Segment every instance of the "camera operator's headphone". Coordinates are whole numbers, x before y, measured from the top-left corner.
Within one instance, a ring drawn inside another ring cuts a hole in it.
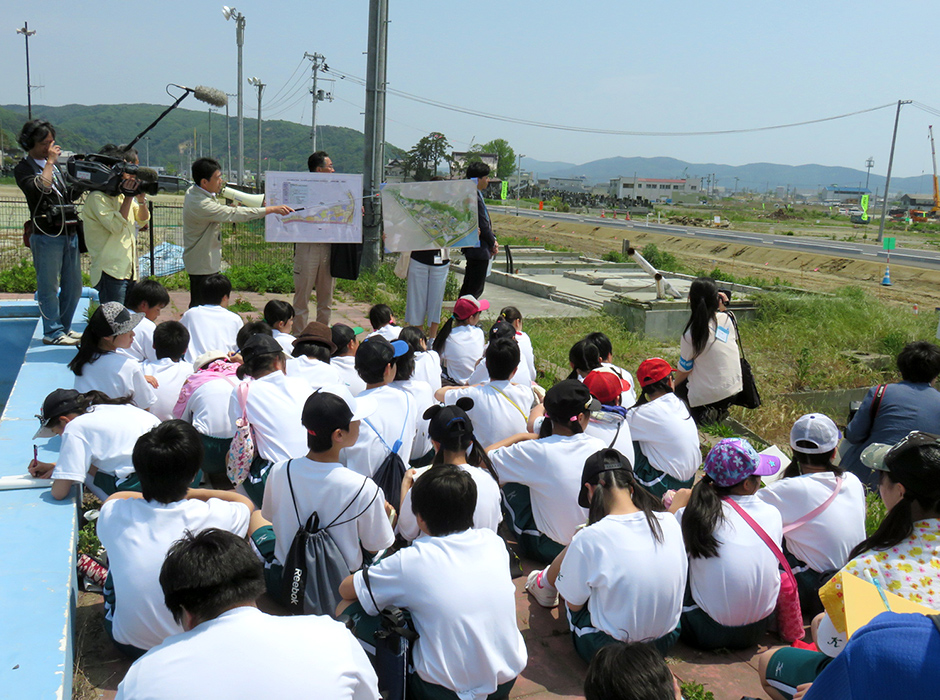
[[[36,144],[38,133],[44,130],[48,132],[54,132],[54,128],[50,122],[43,120],[33,120],[26,123],[18,138],[18,143],[23,150],[30,151]]]

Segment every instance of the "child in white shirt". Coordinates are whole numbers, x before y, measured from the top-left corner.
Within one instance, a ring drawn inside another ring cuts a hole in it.
[[[366,384],[359,376],[355,366],[355,357],[359,344],[358,336],[365,331],[360,327],[350,327],[344,324],[334,324],[331,329],[331,338],[336,347],[331,356],[330,363],[339,373],[341,383],[346,386],[354,397],[366,389]]]
[[[331,352],[336,349],[329,326],[318,322],[311,322],[304,328],[296,339],[292,339],[291,356],[287,362],[287,376],[304,378],[310,385],[312,391],[324,386],[342,383],[339,372],[331,364]]]
[[[434,393],[441,388],[442,382],[441,360],[438,354],[432,350],[428,350],[428,340],[423,330],[416,326],[408,326],[403,328],[399,338],[409,344],[414,352],[415,364],[414,378],[426,382]]]
[[[153,345],[153,333],[156,327],[156,321],[162,311],[171,301],[167,290],[161,283],[153,279],[147,279],[133,285],[127,295],[124,303],[130,311],[145,314],[135,329],[135,337],[129,349],[120,351],[139,361],[149,360],[154,362],[157,358]]]
[[[445,373],[454,381],[460,384],[466,384],[474,369],[483,356],[484,344],[484,333],[478,326],[481,313],[489,308],[489,302],[485,300],[477,300],[474,296],[466,295],[459,298],[455,304],[452,315],[441,328],[433,344],[433,350],[439,354]]]
[[[391,342],[399,337],[401,330],[389,306],[385,304],[376,304],[370,308],[369,315],[370,323],[373,329],[368,337],[373,337],[379,335]]]
[[[227,309],[232,288],[229,279],[224,275],[217,273],[207,277],[204,283],[203,291],[204,305],[191,307],[183,315],[180,321],[190,332],[190,342],[186,360],[190,362],[207,351],[220,350],[233,353],[237,348],[236,337],[243,324],[241,317]]]
[[[292,355],[295,337],[288,332],[291,327],[295,313],[292,305],[285,301],[275,299],[267,302],[263,311],[263,320],[271,327],[274,338],[281,344],[285,354]]]
[[[157,386],[155,390],[156,400],[149,410],[162,421],[173,419],[173,411],[179,399],[181,388],[186,380],[193,372],[193,365],[182,360],[188,347],[189,333],[181,323],[174,321],[165,321],[156,327],[152,343],[156,353],[157,360],[143,362],[143,371],[157,380]]]
[[[521,362],[526,364],[529,374],[534,381],[537,377],[537,373],[534,360],[534,353],[532,343],[530,337],[522,330],[523,324],[523,316],[517,307],[511,306],[506,306],[501,311],[497,320],[502,320],[511,324],[515,332],[515,336],[520,348],[521,358]]]

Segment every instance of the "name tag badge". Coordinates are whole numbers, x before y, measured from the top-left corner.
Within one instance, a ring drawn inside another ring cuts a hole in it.
[[[715,338],[718,340],[725,343],[728,341],[730,333],[728,329],[720,326],[716,328]]]
[[[434,256],[433,260],[433,264],[436,265],[442,265],[443,263],[443,259],[442,255],[438,254]]]

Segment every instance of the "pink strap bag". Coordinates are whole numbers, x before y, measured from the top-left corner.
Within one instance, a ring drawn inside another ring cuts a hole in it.
[[[779,546],[770,537],[745,510],[729,497],[722,498],[738,513],[773,552],[781,566],[781,580],[776,609],[779,635],[786,641],[791,643],[804,637],[805,633],[796,580],[791,568]]]
[[[829,507],[836,497],[840,492],[843,481],[843,477],[839,475],[836,480],[836,484],[833,491],[825,502],[802,517],[783,528],[783,534],[785,535],[790,532],[813,520]]]
[[[241,415],[235,422],[236,429],[226,457],[226,473],[231,482],[237,487],[248,477],[251,465],[257,453],[250,423],[247,418],[246,408],[249,383],[246,382],[238,386],[237,391],[238,398],[241,409]]]

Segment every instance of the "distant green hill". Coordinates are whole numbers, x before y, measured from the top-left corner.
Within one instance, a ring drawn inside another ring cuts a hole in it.
[[[128,143],[167,107],[148,104],[86,105],[73,104],[56,107],[33,105],[33,116],[49,120],[56,126],[59,144],[66,150],[83,153],[92,152],[105,143]],[[171,112],[148,134],[150,166],[164,166],[170,174],[182,170],[187,177],[190,162],[195,157],[212,155],[224,164],[227,148],[224,111],[212,113],[212,149],[209,148],[209,112],[178,108]],[[262,120],[262,157],[267,159],[264,170],[306,171],[306,158],[310,153],[310,127],[282,120]],[[339,172],[362,173],[365,141],[362,132],[344,127],[317,125],[317,148],[328,151]],[[26,117],[26,107],[19,105],[0,106],[0,129],[3,133],[4,149],[8,152]],[[245,168],[253,172],[257,165],[257,120],[245,118]],[[230,120],[233,167],[237,158],[237,122],[232,104]],[[142,163],[146,163],[148,143],[146,137],[137,144]],[[386,158],[400,157],[404,150],[386,144]],[[197,145],[193,151],[194,131]]]

